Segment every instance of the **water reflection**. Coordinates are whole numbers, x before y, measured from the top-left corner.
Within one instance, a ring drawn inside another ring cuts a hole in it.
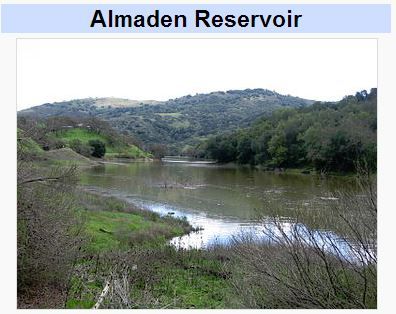
[[[269,173],[248,168],[228,167],[219,167],[215,165],[170,164],[152,163],[131,163],[129,164],[108,164],[90,169],[83,173],[81,182],[91,189],[119,197],[142,208],[164,215],[171,213],[177,217],[185,217],[195,227],[204,229],[172,240],[171,244],[181,248],[204,248],[215,243],[228,244],[234,236],[241,233],[259,235],[261,241],[267,240],[263,233],[263,224],[258,221],[257,217],[275,216],[282,217],[283,226],[287,229],[295,225],[298,216],[299,229],[318,230],[318,237],[325,234],[328,239],[341,242],[339,247],[343,250],[341,241],[337,235],[337,226],[333,224],[329,207],[336,199],[332,195],[336,189],[346,190],[355,188],[348,178],[329,178],[325,180],[319,177],[311,176]]]

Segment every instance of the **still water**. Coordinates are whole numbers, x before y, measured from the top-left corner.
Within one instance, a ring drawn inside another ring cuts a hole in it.
[[[135,163],[109,163],[88,169],[82,175],[81,182],[88,189],[121,198],[142,208],[165,215],[169,214],[178,217],[186,217],[193,226],[203,228],[201,230],[171,241],[175,246],[186,248],[200,248],[209,246],[215,243],[226,243],[235,235],[245,232],[261,233],[264,217],[277,216],[286,225],[298,222],[304,227],[323,232],[333,232],[336,227],[331,224],[330,208],[335,200],[334,191],[353,189],[353,180],[345,177],[329,177],[325,179],[318,176],[266,172],[255,169],[240,167],[182,163],[137,162]]]

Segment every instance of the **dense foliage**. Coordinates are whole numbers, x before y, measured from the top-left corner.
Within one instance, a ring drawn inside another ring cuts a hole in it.
[[[91,140],[90,139],[89,144],[93,149],[91,155],[98,158],[101,158],[105,155],[106,151],[105,143],[99,140]]]
[[[252,127],[234,132],[213,137],[198,147],[194,154],[201,157],[214,158],[221,162],[228,162],[235,161],[241,164],[263,165],[269,167],[313,167],[318,170],[325,171],[355,171],[355,162],[362,161],[367,162],[370,168],[376,169],[377,100],[377,89],[372,89],[369,93],[362,91],[353,96],[348,96],[338,102],[332,103],[328,102],[324,103],[318,102],[309,107],[297,108],[286,108],[275,111],[271,116],[259,119]]]
[[[65,116],[77,118],[86,117],[95,117],[108,122],[120,131],[125,131],[142,141],[148,149],[158,144],[167,144],[168,153],[177,153],[184,152],[209,136],[228,130],[232,130],[236,127],[248,127],[259,115],[270,114],[273,110],[284,107],[298,108],[311,104],[312,101],[290,96],[281,95],[272,91],[261,89],[249,89],[245,90],[232,90],[225,92],[216,92],[205,94],[190,95],[162,102],[138,103],[131,101],[109,98],[93,98],[69,101],[39,106],[18,112],[19,116],[32,116],[41,118],[59,116]]]

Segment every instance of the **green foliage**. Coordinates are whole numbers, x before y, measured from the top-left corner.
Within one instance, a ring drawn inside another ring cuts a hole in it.
[[[271,163],[272,165],[281,167],[285,164],[287,156],[287,151],[285,138],[284,134],[275,134],[268,143],[268,152],[271,157],[272,155]]]
[[[149,158],[152,156],[138,147],[139,143],[132,137],[128,135],[118,133],[105,122],[94,118],[74,118],[58,116],[44,119],[24,117],[18,117],[18,124],[21,132],[28,133],[24,137],[28,137],[37,142],[43,149],[48,150],[58,149],[68,147],[72,149],[76,152],[86,157],[92,156],[92,153],[97,154],[89,143],[90,140],[100,141],[105,144],[106,152],[106,157],[127,158]]]
[[[106,151],[105,143],[100,140],[91,140],[87,143],[93,148],[91,155],[98,158],[102,158],[105,155]]]
[[[94,305],[95,303],[96,302],[91,299],[92,300],[83,300],[69,299],[66,304],[66,308],[69,309],[91,309]]]
[[[39,158],[43,156],[43,150],[39,144],[31,138],[26,136],[25,132],[22,130],[18,129],[17,132],[17,148],[18,158],[21,159],[25,159],[23,160],[30,159]]]
[[[236,160],[237,148],[237,140],[232,135],[229,137],[224,137],[220,136],[214,137],[208,140],[207,145],[207,157],[218,160],[220,162],[228,162]]]
[[[290,96],[285,96],[269,90],[261,89],[247,89],[245,90],[232,90],[225,92],[214,92],[205,94],[190,95],[155,104],[134,104],[123,106],[103,106],[103,99],[84,99],[50,104],[46,104],[19,112],[19,116],[24,117],[30,116],[43,117],[65,116],[82,118],[92,116],[109,122],[119,131],[126,131],[147,145],[164,144],[168,146],[170,155],[179,153],[186,144],[194,146],[200,143],[202,137],[219,134],[224,131],[232,131],[239,127],[248,127],[258,116],[268,115],[276,109],[287,107],[297,108],[312,104],[312,101]],[[111,102],[111,98],[105,101]]]
[[[93,147],[88,143],[91,141],[100,141],[105,144],[106,154],[105,152],[105,157],[128,158],[145,158],[150,157],[150,154],[142,150],[138,147],[132,144],[128,144],[114,138],[85,129],[81,128],[76,128],[57,132],[56,137],[61,139],[65,141],[68,146],[78,153],[82,155],[87,157],[92,156],[93,152]]]
[[[285,108],[277,110],[269,117],[262,117],[250,128],[213,137],[197,147],[200,157],[214,158],[221,162],[235,161],[242,164],[254,164],[269,167],[295,168],[302,167],[313,167],[321,171],[335,171],[348,172],[355,171],[356,162],[365,160],[371,169],[376,169],[376,121],[377,109],[376,89],[372,89],[370,93],[361,93],[359,97],[349,96],[338,102],[332,103],[316,103],[312,106],[297,109]]]

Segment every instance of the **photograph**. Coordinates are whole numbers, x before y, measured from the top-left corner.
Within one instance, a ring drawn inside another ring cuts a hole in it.
[[[17,309],[377,309],[377,38],[274,38],[190,37],[176,38],[20,38],[16,40],[17,200],[16,219]]]

